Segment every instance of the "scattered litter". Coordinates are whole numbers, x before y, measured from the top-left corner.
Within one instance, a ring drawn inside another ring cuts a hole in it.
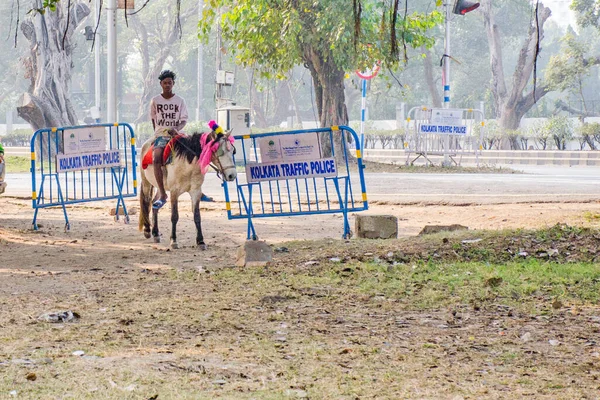
[[[53,323],[73,322],[80,318],[80,316],[78,313],[68,310],[69,311],[49,312],[42,314],[38,317],[38,320]]]
[[[286,247],[278,247],[274,249],[275,252],[280,253],[285,253],[289,252],[289,249]]]
[[[214,384],[220,385],[224,385],[228,382],[226,380],[222,379],[218,379],[212,382]]]
[[[478,238],[476,239],[466,239],[461,241],[461,243],[466,244],[470,244],[477,243],[483,240],[484,239]]]
[[[337,257],[332,257],[334,258],[330,258],[329,261],[334,262],[341,262],[341,258]]]
[[[561,343],[557,340],[552,339],[548,341],[551,346],[557,346]]]
[[[309,266],[318,265],[319,263],[318,261],[312,260],[304,263],[305,266]]]
[[[522,341],[527,342],[532,340],[532,336],[530,332],[526,332],[520,337]]]
[[[526,257],[528,256],[528,252],[524,251],[521,251],[517,254],[522,257]]]
[[[15,390],[13,390],[9,392],[10,395],[14,397],[18,396],[17,395],[17,391]]]
[[[85,355],[85,352],[81,350],[77,350],[72,353],[73,356],[80,356],[78,357]]]

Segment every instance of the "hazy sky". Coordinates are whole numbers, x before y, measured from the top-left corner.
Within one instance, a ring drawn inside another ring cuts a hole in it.
[[[569,8],[572,0],[541,0],[545,6],[549,7],[552,11],[551,20],[562,26],[566,26],[570,24],[573,26],[575,25],[575,20],[573,12]]]

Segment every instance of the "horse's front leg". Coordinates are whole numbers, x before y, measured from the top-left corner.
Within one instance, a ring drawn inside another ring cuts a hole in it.
[[[195,224],[197,232],[196,243],[197,247],[202,250],[206,250],[207,246],[204,242],[201,224],[200,208],[199,206],[202,193],[195,193],[192,197],[192,206]]]
[[[178,209],[178,199],[179,195],[171,191],[171,220],[172,224],[171,235],[171,241],[170,245],[172,249],[178,249],[177,237],[176,232],[176,226],[179,218]]]

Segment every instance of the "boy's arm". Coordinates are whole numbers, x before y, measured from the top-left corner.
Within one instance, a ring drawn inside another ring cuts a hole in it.
[[[155,103],[153,98],[150,103],[150,115],[154,132],[156,129],[155,122],[156,112],[156,108]]]
[[[178,132],[182,130],[184,128],[187,123],[188,117],[188,112],[185,100],[182,99],[182,102],[180,112],[180,117],[178,126],[176,128]]]

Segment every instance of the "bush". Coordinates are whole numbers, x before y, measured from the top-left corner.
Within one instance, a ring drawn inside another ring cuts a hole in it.
[[[566,150],[566,144],[570,141],[574,139],[574,129],[572,121],[568,117],[564,116],[554,116],[548,119],[544,127],[545,130],[547,130],[547,134],[551,136],[558,150]]]
[[[16,129],[10,134],[6,135],[1,138],[2,143],[6,146],[17,146],[22,147],[30,145],[31,138],[33,135],[33,131],[30,129]]]
[[[580,143],[581,151],[585,146],[586,143],[589,146],[591,150],[597,150],[596,142],[600,142],[600,123],[584,123],[578,128]]]
[[[406,140],[406,131],[402,128],[391,130],[370,130],[365,133],[364,148],[376,148],[378,142],[382,149],[390,148],[393,149],[402,149]]]

